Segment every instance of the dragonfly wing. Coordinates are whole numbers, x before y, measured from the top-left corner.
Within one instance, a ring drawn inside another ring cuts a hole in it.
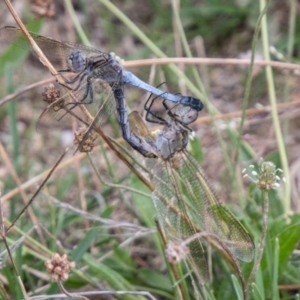
[[[166,234],[167,238],[173,242],[181,242],[197,233],[197,230],[191,221],[188,215],[179,184],[179,173],[174,170],[170,163],[162,161],[162,162],[154,167],[152,174],[153,176],[152,181],[155,187],[155,190],[152,195],[153,201],[157,211],[159,221]],[[188,256],[188,261],[201,284],[205,283],[208,278],[207,264],[206,260],[200,239],[195,239],[187,245],[189,253]]]
[[[209,208],[207,212],[211,217],[212,222],[209,224],[211,232],[219,236],[234,255],[240,260],[246,262],[252,262],[254,255],[254,244],[252,238],[243,226],[230,211],[230,210],[221,203],[217,204],[212,204]]]
[[[92,55],[101,55],[108,58],[108,54],[92,48],[81,45],[75,44],[68,42],[61,42],[51,38],[49,38],[30,32],[30,34],[35,41],[52,64],[59,70],[65,70],[69,68],[69,58],[75,49],[82,53],[83,57],[88,57]],[[35,54],[32,50],[32,48],[28,40],[20,29],[13,27],[8,26],[0,29],[0,39],[10,44],[14,44],[23,49],[31,50]]]
[[[128,116],[128,120],[131,131],[135,133],[136,135],[145,139],[145,140],[154,141],[154,139],[151,134],[143,119],[141,117],[137,111],[132,111]]]
[[[85,114],[81,106],[82,104],[94,119],[96,117],[95,123],[100,126],[106,122],[108,118],[115,110],[115,103],[112,90],[106,82],[96,78],[92,78],[90,82],[91,83],[90,87],[91,91],[88,91],[88,94],[84,102],[80,105],[80,101],[87,91],[87,83],[82,83],[82,86],[78,90],[67,93],[50,104],[48,106],[41,114],[37,123],[37,131],[43,132],[55,129],[67,129],[72,127],[72,125],[76,119],[81,123],[87,126],[90,126],[92,120]]]
[[[209,183],[203,171],[197,161],[185,150],[182,166],[178,171],[182,180],[182,184],[188,196],[188,206],[190,211],[193,211],[194,218],[197,218],[201,227],[203,226],[204,230],[218,236],[238,259],[247,262],[253,261],[254,253],[254,244],[252,239],[248,232],[232,213],[226,208],[224,204],[220,202],[213,189]]]

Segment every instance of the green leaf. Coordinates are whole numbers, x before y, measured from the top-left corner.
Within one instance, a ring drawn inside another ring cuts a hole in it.
[[[275,239],[274,252],[274,258],[272,266],[273,271],[272,274],[272,299],[277,300],[279,300],[278,281],[278,276],[279,254],[280,250],[279,246],[279,242],[278,238]]]
[[[168,277],[157,272],[149,269],[139,269],[137,274],[138,278],[144,282],[148,286],[150,286],[159,290],[163,290],[169,292],[167,293],[172,293],[173,288],[171,282]]]
[[[142,222],[149,228],[154,227],[154,218],[156,214],[156,212],[152,201],[150,198],[143,196],[139,194],[133,193],[133,199],[134,205]],[[147,193],[147,192],[150,194],[148,189],[144,187],[146,186],[137,178],[138,177],[132,176],[130,183],[130,186],[135,189],[139,191]]]
[[[265,298],[261,295],[260,291],[254,282],[252,285],[252,291],[253,299],[260,300],[264,300]]]
[[[104,264],[97,261],[91,256],[88,254],[84,255],[84,260],[93,272],[97,278],[97,282],[99,279],[104,280],[108,285],[109,283],[110,287],[117,291],[134,291],[133,287],[124,277],[120,275],[120,273],[115,271]],[[143,299],[145,298],[140,296],[134,295],[122,295],[122,299],[129,300],[139,299]]]
[[[269,226],[270,237],[272,238],[272,243],[274,243],[276,237],[279,239],[280,247],[279,262],[280,274],[283,270],[285,268],[289,258],[298,244],[300,239],[300,214],[295,214],[289,218],[289,220],[283,217],[272,223]],[[288,221],[291,224],[287,224]]]
[[[202,146],[199,140],[200,139],[195,138],[191,140],[190,139],[189,145],[191,150],[190,151],[193,156],[199,163],[203,161],[204,157],[203,151],[202,150]]]
[[[257,289],[256,290],[259,294],[262,299],[265,299],[265,295],[263,275],[261,268],[259,267],[255,275],[255,283],[252,284],[256,286],[254,287],[253,285],[253,289]]]
[[[27,47],[22,48],[15,45],[7,45],[1,36],[0,34],[0,43],[8,46],[8,47],[4,53],[0,56],[0,76],[3,76],[4,72],[5,69],[3,68],[4,64],[9,63],[11,68],[13,69],[20,65],[20,64],[28,54],[29,52],[29,48]],[[44,21],[41,19],[33,21],[27,24],[27,26],[28,30],[36,32],[39,32],[41,27],[42,27]]]
[[[249,162],[255,156],[255,152],[251,146],[247,143],[243,141],[240,144],[240,149],[239,147],[240,155],[240,160],[243,161]]]
[[[230,276],[232,277],[232,280],[234,288],[236,295],[237,298],[235,299],[241,300],[243,299],[243,295],[241,287],[235,275]]]
[[[109,204],[107,207],[106,205],[101,213],[101,217],[104,218],[110,218],[112,213],[113,213],[115,209],[113,206],[109,206]]]
[[[8,282],[9,289],[12,294],[11,295],[11,299],[23,299],[21,290],[14,272],[12,272],[12,269],[10,265],[6,266],[1,270],[1,273]]]
[[[131,258],[127,249],[125,250],[117,245],[119,244],[114,244],[113,248],[114,248],[115,257],[114,257],[117,263],[121,267],[124,269],[129,271],[131,269],[136,269],[136,265],[134,261]]]
[[[85,236],[78,244],[74,250],[70,253],[71,260],[78,261],[80,260],[89,248],[91,244],[99,234],[99,229],[95,228],[96,229],[91,229]]]

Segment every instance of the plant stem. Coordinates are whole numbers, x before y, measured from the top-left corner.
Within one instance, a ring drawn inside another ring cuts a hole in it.
[[[269,202],[268,193],[266,190],[262,190],[263,200],[263,218],[262,231],[261,240],[259,244],[259,247],[257,255],[251,272],[248,280],[247,293],[249,293],[250,288],[253,281],[254,281],[254,277],[259,267],[263,252],[265,245],[267,229],[268,212],[269,208]]]
[[[290,199],[291,191],[290,178],[288,166],[288,162],[283,138],[282,133],[280,126],[277,109],[277,104],[275,90],[274,79],[272,69],[270,66],[266,66],[267,85],[271,110],[272,119],[275,131],[279,151],[283,172],[284,170],[284,175],[286,179],[284,206],[286,215],[290,212]],[[265,14],[262,20],[262,36],[263,52],[266,61],[270,60],[269,47],[268,33],[267,22],[267,17]],[[260,0],[260,9],[261,11],[265,8],[266,4],[266,0]]]

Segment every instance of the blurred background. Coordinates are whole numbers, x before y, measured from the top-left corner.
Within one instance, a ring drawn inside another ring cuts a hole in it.
[[[37,188],[45,174],[55,163],[65,147],[71,147],[62,165],[55,173],[30,207],[30,213],[24,214],[8,237],[13,249],[14,256],[28,292],[50,295],[59,291],[57,285],[49,280],[42,261],[54,252],[65,251],[77,263],[79,271],[71,275],[65,286],[71,291],[116,290],[143,290],[151,292],[159,299],[174,299],[172,283],[167,271],[155,226],[155,213],[148,190],[102,142],[98,141],[92,155],[96,167],[103,178],[99,180],[85,154],[74,153],[73,134],[69,128],[52,129],[42,134],[36,131],[36,123],[45,106],[42,100],[42,94],[46,85],[39,81],[54,78],[34,55],[25,49],[10,48],[0,37],[0,141],[1,145],[0,174],[0,186],[2,197],[2,211],[7,224],[13,220]],[[177,65],[199,90],[204,87],[207,97],[202,98],[206,106],[192,127],[196,135],[189,149],[201,165],[220,199],[231,209],[257,242],[261,231],[261,195],[250,182],[242,178],[241,169],[258,162],[261,157],[272,161],[282,169],[278,145],[282,143],[286,152],[290,177],[290,197],[286,198],[284,186],[270,193],[269,240],[260,271],[261,288],[266,298],[272,296],[272,266],[275,237],[279,237],[282,251],[279,258],[278,295],[282,299],[292,299],[299,289],[299,262],[298,241],[300,201],[299,114],[299,72],[280,68],[273,69],[278,113],[283,139],[278,141],[271,112],[266,73],[263,67],[255,65],[251,74],[252,82],[238,159],[235,152],[249,66],[228,63],[187,65],[182,62]],[[102,51],[115,53],[127,62],[158,57],[155,46],[169,57],[188,57],[173,9],[177,7],[187,44],[193,57],[228,59],[250,59],[255,28],[259,17],[259,1],[235,0],[185,0],[178,2],[169,0],[157,1],[95,1],[24,1],[14,0],[12,4],[29,31],[59,40],[88,45]],[[297,20],[300,8],[298,1],[279,1],[270,1],[267,23],[271,60],[295,63],[299,60],[300,29]],[[146,66],[141,64],[127,69],[154,86],[166,81],[163,90],[197,97],[180,77],[169,68],[167,64]],[[212,250],[211,286],[204,289],[210,299],[235,299],[230,275],[231,268]],[[15,288],[15,279],[9,262],[3,264],[0,280],[5,294],[15,299],[21,299],[20,289]],[[142,90],[126,86],[126,99],[130,110],[137,110],[144,115],[143,106],[149,95]],[[113,116],[103,130],[124,146],[116,120]],[[16,24],[5,4],[0,2],[0,27]],[[255,51],[255,59],[263,60],[263,46],[260,34]],[[42,224],[44,228],[30,233],[30,237],[20,241],[32,227],[34,223]],[[123,186],[149,194],[143,197]],[[252,264],[243,264],[243,271],[248,274]],[[209,107],[214,108],[218,117],[213,120]],[[92,299],[114,299],[114,296],[98,296]],[[202,82],[202,88],[194,75],[195,69]],[[113,220],[113,225],[103,222],[101,218]],[[20,93],[31,84],[38,85]],[[188,287],[192,292],[192,284],[188,281]],[[146,45],[145,37],[152,41]],[[4,245],[0,244],[0,251],[4,251]],[[132,29],[129,20],[137,27]],[[283,244],[290,237],[288,245]],[[4,263],[8,259],[3,255]]]

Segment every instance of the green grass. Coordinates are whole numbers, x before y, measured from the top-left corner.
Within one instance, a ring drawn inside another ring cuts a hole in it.
[[[182,281],[178,282],[173,270],[165,260],[163,247],[155,222],[155,211],[149,190],[103,142],[89,157],[78,152],[74,156],[75,146],[70,149],[59,166],[12,229],[5,235],[12,254],[11,260],[5,252],[5,243],[0,241],[0,251],[3,261],[0,277],[0,299],[36,299],[39,294],[47,299],[62,292],[57,282],[52,282],[45,268],[45,260],[50,259],[53,253],[65,254],[77,264],[63,284],[68,293],[95,292],[98,298],[102,291],[128,292],[123,295],[114,295],[119,299],[146,299],[145,292],[150,293],[158,299],[195,299],[194,287],[189,276],[183,277],[188,271],[184,263],[177,271]],[[297,99],[299,91],[297,80],[290,74],[266,68],[251,74],[251,69],[228,66],[212,66],[187,65],[182,69],[172,64],[154,68],[140,67],[133,70],[137,75],[154,84],[166,81],[169,91],[185,93],[202,99],[206,107],[193,127],[196,132],[195,140],[190,142],[189,150],[202,166],[220,198],[250,233],[258,250],[263,228],[263,198],[267,195],[269,203],[266,237],[262,258],[248,299],[299,299],[300,279],[298,250],[300,233],[299,194],[295,185],[298,173],[292,172],[298,163],[298,147],[297,142],[299,121],[286,107],[283,119],[278,112],[278,104]],[[57,8],[57,17],[70,20],[68,27],[57,19],[36,19],[27,3],[20,16],[31,31],[38,32],[45,30],[45,34],[66,40],[75,36],[78,43],[90,44],[104,51],[114,51],[126,60],[156,57],[176,57],[182,51],[182,57],[198,57],[200,51],[194,39],[202,35],[207,57],[237,57],[240,53],[250,49],[268,56],[268,47],[273,44],[291,63],[299,60],[299,33],[294,0],[282,4],[270,2],[267,11],[267,20],[260,13],[266,6],[265,0],[253,1],[245,6],[238,1],[205,1],[198,5],[185,0],[178,9],[173,1],[158,5],[158,1],[148,1],[137,7],[134,1],[100,1],[89,1],[89,7],[84,1],[70,2]],[[35,125],[42,110],[40,102],[43,85],[0,106],[0,177],[2,225],[7,229],[30,200],[45,177],[40,175],[52,168],[63,152],[65,139],[70,138],[66,132],[51,130],[42,134],[36,132]],[[51,75],[45,69],[35,68],[39,62],[16,47],[5,48],[0,39],[0,98]],[[198,285],[199,294],[207,299],[243,299],[239,277],[224,256],[213,247],[207,247],[208,257],[211,261],[210,280],[203,288]],[[283,169],[287,182],[277,189],[264,192],[242,175],[241,170],[253,163],[257,166],[260,156]],[[143,105],[148,96],[136,89],[125,88],[129,109],[142,111]],[[213,118],[218,114],[242,110],[246,112],[241,126],[236,120],[219,121]],[[113,116],[103,130],[122,144],[116,122]],[[271,106],[270,115],[259,113],[248,115],[247,110],[259,103]],[[240,263],[247,282],[253,263]],[[175,40],[181,41],[182,50],[173,45]],[[177,22],[178,30],[174,30],[173,21]],[[153,81],[149,75],[152,70],[155,74]],[[206,115],[210,117],[209,121],[200,118]],[[4,18],[1,26],[9,25]],[[236,83],[232,83],[231,78],[238,78]],[[274,29],[274,20],[280,25]],[[179,288],[184,292],[180,298]],[[8,12],[2,3],[1,8]]]

